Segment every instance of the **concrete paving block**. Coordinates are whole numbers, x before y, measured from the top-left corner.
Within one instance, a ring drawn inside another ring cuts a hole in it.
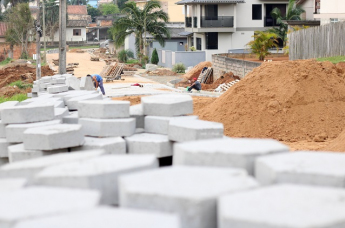
[[[57,119],[62,120],[63,118],[64,117],[69,115],[69,111],[67,107],[63,107],[65,108],[54,108],[55,118],[53,119]]]
[[[76,188],[98,190],[101,194],[101,204],[114,205],[118,204],[118,184],[117,184],[119,175],[121,175],[156,168],[158,168],[158,161],[154,156],[150,155],[106,155],[82,161],[63,164],[52,167],[48,167],[36,175],[34,182],[35,185],[53,186],[57,187]]]
[[[129,112],[130,106],[130,102],[128,101],[118,101],[110,100],[112,101],[96,100],[93,100],[89,101],[80,101],[78,104],[78,110],[79,118],[90,118],[103,119],[124,118],[129,118],[130,116]]]
[[[338,189],[322,187],[315,187],[296,185],[279,185],[275,186],[260,188],[254,190],[227,195],[220,198],[218,204],[218,228],[230,228],[234,227],[241,228],[259,228],[264,227],[285,228],[318,227],[318,228],[345,227],[345,200],[345,191]]]
[[[86,90],[90,91],[95,90],[95,89],[92,78],[87,76],[83,77],[80,80],[80,89],[82,90]]]
[[[58,228],[99,228],[141,228],[139,227],[148,228],[180,228],[179,220],[177,216],[172,214],[139,210],[105,207],[97,207],[97,208],[79,212],[61,215],[52,216],[39,219],[34,219],[21,222],[14,228],[37,228],[41,227]]]
[[[66,76],[65,82],[69,89],[72,90],[78,90],[82,89],[80,87],[80,81],[77,77],[73,76],[68,76],[67,78]]]
[[[6,157],[1,158],[0,156],[0,166],[1,166],[5,165],[9,163],[9,159],[10,158]]]
[[[31,187],[0,195],[0,227],[14,228],[18,222],[38,218],[54,215],[58,215],[66,213],[70,213],[89,209],[97,206],[99,201],[100,194],[96,191],[84,190],[79,190],[58,188],[36,187]]]
[[[136,119],[136,127],[139,128],[144,128],[145,126],[145,118],[143,110],[143,108],[142,104],[138,104],[136,105],[130,106],[130,117]]]
[[[168,135],[169,124],[170,120],[179,119],[190,119],[190,120],[194,119],[198,119],[198,116],[190,116],[172,117],[152,116],[146,116],[145,119],[145,132],[150,133],[157,134],[161,134]]]
[[[340,152],[299,151],[291,153],[266,156],[261,157],[256,160],[255,169],[255,175],[258,181],[264,185],[280,183],[291,183],[307,185],[329,186],[345,188],[345,154]]]
[[[45,168],[56,165],[75,161],[79,161],[88,159],[106,154],[103,150],[91,150],[93,151],[88,151],[68,153],[62,153],[30,159],[31,160],[25,160],[7,164],[0,167],[0,178],[26,178],[30,180],[38,173]]]
[[[65,105],[62,99],[60,98],[49,98],[47,99],[39,99],[36,101],[32,102],[28,104],[27,105],[27,106],[44,105],[54,105],[55,108],[60,107],[65,107]]]
[[[4,108],[8,107],[12,107],[17,105],[20,103],[17,101],[6,101],[8,102],[1,103],[0,106],[0,120],[1,118],[1,110]]]
[[[174,119],[169,122],[169,127],[168,134],[170,140],[180,142],[197,140],[217,138],[222,138],[223,136],[224,128],[222,123],[213,122],[200,120],[182,119]]]
[[[48,94],[49,93],[51,94],[56,93],[64,92],[68,91],[68,86],[66,85],[55,85],[47,87]]]
[[[46,83],[50,83],[52,79],[52,77],[50,76],[46,76],[42,77],[39,81],[40,82]]]
[[[25,149],[32,150],[53,150],[72,147],[80,146],[84,144],[84,137],[81,125],[63,124],[55,124],[47,126],[31,128],[27,129],[24,133],[24,141],[23,139]]]
[[[140,98],[143,105],[144,114],[154,116],[175,116],[191,114],[193,113],[193,101],[191,96],[187,95],[168,94],[166,95],[159,95],[144,97]]]
[[[43,89],[46,90],[47,88],[48,87],[52,85],[51,83],[47,83],[41,82],[38,84],[39,88],[39,89]]]
[[[89,95],[80,96],[70,99],[66,102],[67,107],[68,105],[69,110],[78,110],[78,103],[82,101],[91,100],[102,100],[102,95],[100,94],[87,94]]]
[[[11,163],[26,160],[54,154],[59,153],[65,153],[69,151],[66,149],[62,149],[49,151],[35,150],[26,150],[23,143],[19,144],[18,144],[10,146],[8,148],[9,162]]]
[[[60,84],[65,84],[66,82],[66,78],[64,77],[60,77],[62,78],[54,78],[51,80],[51,84],[55,85]]]
[[[129,137],[125,138],[127,146],[127,150],[129,154],[152,154],[156,156],[158,158],[164,157],[171,156],[173,155],[172,150],[173,152],[172,147],[173,143],[169,140],[167,135],[153,134],[145,133],[141,133],[143,134],[135,134]]]
[[[37,122],[44,121],[53,120],[54,118],[54,106],[52,105],[35,105],[29,106],[25,105],[27,106],[20,106],[8,107],[1,110],[2,123],[6,124],[27,123]]]
[[[213,139],[180,143],[174,144],[174,150],[173,165],[209,166],[242,168],[247,170],[250,175],[254,175],[255,160],[260,156],[285,152],[289,152],[289,147],[273,139],[253,139],[231,138],[227,138],[223,139]]]
[[[84,138],[85,142],[82,147],[75,147],[71,148],[71,151],[79,151],[96,149],[100,149],[104,150],[107,154],[126,154],[126,144],[125,140],[121,137],[116,137],[100,138],[90,137],[86,137]]]
[[[40,96],[34,98],[28,99],[25,100],[18,103],[17,106],[20,106],[29,104],[33,102],[39,101],[43,102],[41,101],[53,98],[53,95],[51,94],[44,94],[43,96],[41,92],[37,94]]]
[[[2,194],[4,193],[16,191],[25,187],[27,183],[27,180],[24,178],[7,178],[3,179],[0,179],[0,193]]]
[[[6,136],[6,128],[7,124],[3,124],[1,120],[0,121],[0,138],[5,138]]]
[[[8,146],[12,145],[5,139],[7,138],[0,138],[0,158],[4,158],[8,157]]]
[[[74,112],[70,112],[69,115],[67,115],[62,118],[62,122],[65,124],[78,124],[79,120],[78,116],[78,112],[76,111]]]
[[[98,119],[84,118],[80,118],[79,120],[79,124],[83,125],[83,129],[84,135],[90,136],[107,137],[119,137],[130,136],[134,134],[136,128],[135,123],[135,119],[133,118],[110,119]]]
[[[60,124],[63,121],[59,120],[50,120],[52,121],[47,121],[31,123],[23,124],[11,124],[7,125],[6,130],[6,137],[8,142],[11,143],[19,143],[23,142],[24,138],[24,131],[30,128],[34,128],[52,125]]]
[[[64,101],[66,104],[68,100],[75,98],[79,96],[83,96],[93,94],[99,94],[95,91],[81,91],[79,90],[73,91],[74,90],[66,92],[66,94],[64,93],[60,93],[64,96],[61,97]],[[56,94],[53,96],[59,97],[58,95],[60,94]]]
[[[254,179],[246,175],[245,171],[240,169],[205,167],[189,167],[177,166],[169,168],[162,168],[157,170],[125,175],[119,178],[120,207],[154,210],[164,212],[176,213],[180,216],[182,228],[204,228],[217,227],[217,198],[222,195],[229,193],[238,192],[254,188],[258,185]]]
[[[136,134],[140,134],[145,133],[145,129],[141,128],[136,128],[135,133]]]

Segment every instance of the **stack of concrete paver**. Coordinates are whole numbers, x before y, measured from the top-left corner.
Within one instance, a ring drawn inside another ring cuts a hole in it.
[[[143,97],[140,105],[130,106],[129,102],[106,100],[95,91],[73,89],[70,81],[69,90],[55,93],[40,90],[35,97],[22,102],[7,102],[0,105],[0,227],[21,228],[52,228],[56,227],[77,228],[135,228],[139,227],[160,228],[230,228],[285,227],[289,228],[312,227],[345,227],[345,153],[301,151],[290,153],[288,147],[275,140],[261,139],[229,138],[223,135],[223,124],[199,120],[197,116],[191,116],[193,109],[192,98],[188,95],[174,94]],[[60,82],[61,75],[39,81],[46,84]],[[159,167],[162,159],[170,158],[173,164],[169,167]],[[49,89],[51,85],[44,85]]]

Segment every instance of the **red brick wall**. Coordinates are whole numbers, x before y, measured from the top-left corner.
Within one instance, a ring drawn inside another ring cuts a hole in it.
[[[10,47],[9,43],[0,43],[0,59],[1,61],[6,58],[9,57],[10,51]],[[36,43],[32,42],[28,44],[28,50],[29,58],[31,58],[34,56],[32,55],[36,53]],[[13,51],[13,59],[19,59],[21,55],[21,47],[19,46],[14,46]]]

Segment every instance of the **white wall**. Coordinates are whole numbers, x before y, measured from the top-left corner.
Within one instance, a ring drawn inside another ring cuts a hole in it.
[[[66,31],[66,41],[86,41],[86,28],[79,27],[81,28],[67,28]],[[81,29],[81,36],[73,36],[73,29]],[[54,35],[54,41],[59,41],[59,31],[56,31]],[[50,41],[50,39],[47,35],[46,40],[46,41]],[[40,39],[43,40],[43,38]]]
[[[249,42],[255,38],[251,37],[254,35],[254,31],[238,31],[232,34],[232,45],[231,49],[244,49],[249,48],[245,45]]]
[[[222,53],[227,53],[229,49],[232,49],[232,33],[218,33],[218,49],[213,50],[209,50],[201,49],[206,51],[206,61],[212,61],[212,56],[213,54]],[[203,38],[202,43],[205,49],[206,44],[206,40],[204,39]],[[204,38],[206,37],[204,36],[203,36]]]
[[[321,3],[320,12],[321,14],[328,13],[333,13],[331,14],[337,13],[341,13],[341,14],[345,13],[345,1],[343,0],[321,0],[320,5]]]
[[[313,16],[315,9],[315,0],[308,0],[304,1],[301,5],[301,6],[306,12],[301,15],[303,21],[304,20],[313,20],[314,18],[314,14]]]

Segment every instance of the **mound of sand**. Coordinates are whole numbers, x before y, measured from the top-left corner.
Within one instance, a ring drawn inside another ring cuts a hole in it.
[[[321,137],[330,139],[335,138],[343,131],[345,124],[345,76],[344,71],[333,64],[329,62],[318,62],[311,60],[301,60],[297,61],[287,61],[264,63],[259,67],[250,72],[246,77],[232,87],[220,97],[197,113],[201,119],[220,122],[224,123],[225,135],[236,137],[242,137],[273,138],[284,141],[291,142],[302,140],[308,140],[313,141]]]
[[[200,74],[200,73],[204,67],[211,67],[212,65],[212,63],[208,61],[204,61],[206,62],[201,62],[194,67],[187,73],[183,76],[185,79],[189,80],[193,78],[198,78]]]

